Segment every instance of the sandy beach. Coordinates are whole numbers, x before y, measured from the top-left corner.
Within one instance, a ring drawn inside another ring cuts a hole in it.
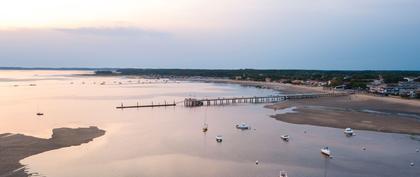
[[[350,127],[359,130],[367,130],[384,132],[412,134],[420,135],[420,104],[413,104],[410,102],[384,101],[382,97],[375,98],[375,97],[363,95],[350,95],[352,96],[332,97],[327,97],[315,99],[295,100],[291,100],[276,104],[266,106],[267,108],[276,109],[283,109],[293,107],[295,107],[295,113],[279,114],[271,116],[278,120],[290,123],[298,124],[302,124],[340,128],[345,128]]]
[[[25,135],[21,134],[12,134],[8,133],[0,134],[0,177],[25,177],[30,175],[25,173],[23,165],[18,162],[27,157],[44,152],[52,150],[71,146],[75,146],[92,141],[94,138],[99,137],[105,134],[105,131],[100,129],[96,127],[90,127],[88,128],[78,128],[74,129],[68,128],[61,128],[53,129],[53,133],[50,139],[44,139]]]
[[[285,94],[302,93],[328,93],[339,92],[341,91],[336,91],[325,89],[322,87],[313,87],[301,85],[286,84],[282,83],[270,82],[248,81],[240,80],[222,79],[212,78],[206,78],[204,79],[193,79],[193,81],[209,82],[220,83],[233,84],[237,84],[247,86],[255,86],[263,88],[271,89],[280,91]],[[357,95],[357,99],[361,101],[364,100],[374,100],[400,104],[404,105],[408,105],[417,107],[420,106],[420,100],[415,100],[405,99],[397,97],[392,97],[378,96],[363,94],[353,94]]]
[[[202,79],[189,79],[193,81],[206,82],[220,83],[233,84],[237,84],[245,86],[254,86],[263,88],[276,90],[280,91],[285,94],[290,93],[329,93],[333,91],[329,90],[325,90],[321,87],[312,87],[297,85],[288,84],[272,82],[263,82],[255,81],[237,80],[225,79],[209,78],[206,78]]]
[[[282,109],[295,107],[295,113],[281,114],[271,116],[278,120],[290,123],[298,124],[302,124],[340,128],[345,128],[350,127],[354,129],[397,133],[420,134],[420,100],[411,100],[394,97],[385,97],[361,94],[353,94],[349,96],[333,97],[327,97],[315,99],[292,100],[272,105],[267,105],[266,108],[277,109]],[[313,87],[298,85],[268,82],[247,81],[223,79],[204,79],[208,82],[238,84],[246,86],[257,86],[263,88],[278,90],[285,94],[294,93],[330,93],[334,91],[325,89],[321,87]]]

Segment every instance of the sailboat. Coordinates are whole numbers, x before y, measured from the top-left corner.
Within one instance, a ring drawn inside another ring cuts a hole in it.
[[[209,124],[205,123],[204,122],[202,130],[203,132],[207,132],[208,130],[208,125]]]
[[[208,131],[207,116],[207,107],[205,111],[205,116],[203,125],[202,130],[204,133]]]

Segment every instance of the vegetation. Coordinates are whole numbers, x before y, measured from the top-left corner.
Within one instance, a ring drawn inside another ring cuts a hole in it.
[[[387,74],[383,75],[384,82],[387,83],[398,83],[399,81],[403,81],[405,80],[404,77],[403,79],[404,75],[398,74]]]
[[[380,75],[381,75],[390,82],[395,82],[396,80],[400,80],[404,77],[420,76],[420,71],[345,71],[323,70],[263,70],[249,69],[227,70],[219,70],[197,69],[117,69],[116,71],[123,75],[147,75],[170,76],[190,76],[213,77],[217,77],[234,78],[239,76],[243,79],[256,80],[264,80],[268,77],[272,80],[288,79],[291,80],[312,80],[327,81],[336,78],[343,78],[345,77],[361,81],[362,80],[369,80],[378,79]]]
[[[296,80],[303,81],[310,81],[312,80],[324,82],[331,81],[329,86],[334,87],[345,84],[346,88],[359,89],[366,89],[368,83],[372,82],[373,80],[383,78],[385,83],[397,83],[400,81],[404,81],[404,77],[415,77],[420,76],[420,71],[345,71],[323,70],[263,70],[249,69],[227,70],[189,69],[118,69],[115,71],[121,75],[144,75],[162,77],[212,77],[236,79],[242,80],[265,81],[267,77],[272,81],[276,81],[286,83],[292,83]],[[113,72],[107,71],[96,71],[97,74],[116,74]]]
[[[101,75],[110,75],[114,74],[114,72],[107,70],[99,70],[94,72],[96,73],[94,74]]]

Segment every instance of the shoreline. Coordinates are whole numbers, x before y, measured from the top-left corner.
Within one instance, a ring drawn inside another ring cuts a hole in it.
[[[250,81],[237,80],[227,79],[208,78],[204,79],[186,79],[192,81],[207,82],[218,83],[233,84],[237,84],[245,86],[254,86],[262,88],[271,89],[285,93],[309,93],[307,92],[314,93],[340,93],[344,91],[336,91],[325,89],[321,87],[311,87],[302,85],[298,85],[279,83],[272,82]],[[367,99],[365,100],[372,99],[393,103],[397,103],[404,104],[412,106],[420,106],[420,100],[412,99],[407,99],[382,96],[384,97],[371,95],[366,94],[356,93],[352,94]]]
[[[266,105],[265,108],[276,110],[287,109],[285,108],[295,107],[294,113],[279,114],[271,115],[271,117],[277,120],[289,123],[296,124],[310,125],[337,128],[351,128],[357,130],[364,130],[389,133],[398,133],[420,135],[420,105],[408,105],[400,103],[386,102],[379,100],[362,98],[358,95],[350,95],[352,96],[336,97],[328,97],[313,99],[287,101],[270,105]]]
[[[57,128],[52,130],[52,134],[51,138],[47,139],[39,138],[25,135],[21,134],[16,134],[6,133],[0,134],[0,156],[2,159],[0,162],[0,177],[6,177],[10,176],[19,177],[27,177],[30,175],[25,172],[25,166],[20,163],[20,160],[41,153],[52,150],[73,146],[77,146],[92,141],[96,138],[104,135],[105,131],[100,129],[97,127],[92,126],[87,128]]]
[[[298,124],[319,126],[337,128],[345,128],[350,127],[356,130],[364,130],[391,133],[399,133],[420,135],[420,100],[409,100],[391,97],[381,97],[363,94],[352,94],[352,95],[340,97],[326,97],[313,99],[291,100],[264,106],[265,108],[277,110],[296,107],[296,113],[277,114],[270,116],[277,120],[289,123]],[[194,81],[233,84],[237,84],[247,86],[256,86],[260,88],[272,89],[284,93],[332,93],[335,91],[329,90],[325,90],[321,87],[309,87],[307,86],[268,82],[248,81],[233,80],[227,79],[194,79]]]
[[[187,79],[185,80],[189,81],[208,82],[213,83],[238,84],[238,85],[249,86],[253,86],[261,88],[272,89],[277,91],[281,91],[284,93],[309,93],[307,92],[316,93],[332,93],[332,91],[330,90],[325,90],[321,87],[309,87],[305,86],[288,84],[271,82],[251,81],[238,80],[226,79],[210,78],[206,78],[204,79]]]

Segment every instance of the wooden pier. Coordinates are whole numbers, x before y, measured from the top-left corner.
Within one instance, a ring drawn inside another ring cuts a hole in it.
[[[296,99],[302,99],[315,98],[333,96],[342,96],[349,95],[346,93],[322,93],[318,94],[300,94],[278,95],[267,96],[257,97],[258,96],[250,97],[241,97],[219,98],[208,98],[200,99],[190,98],[186,98],[184,101],[184,106],[187,107],[207,106],[218,105],[224,105],[242,103],[271,103],[280,102],[285,100]]]
[[[164,104],[153,104],[141,105],[138,102],[137,105],[124,106],[122,102],[120,106],[115,107],[118,109],[139,108],[154,107],[162,107],[175,106],[179,103],[184,102],[184,106],[187,107],[211,106],[224,105],[243,103],[250,103],[254,104],[263,103],[274,103],[283,101],[287,100],[300,99],[305,99],[325,97],[338,96],[343,96],[350,95],[347,93],[316,93],[312,94],[298,94],[276,95],[267,96],[241,97],[217,98],[202,98],[204,99],[188,98],[184,99],[184,101],[179,102],[167,103],[165,100]]]
[[[175,102],[171,103],[166,103],[166,102],[163,104],[153,104],[153,101],[152,104],[144,105],[139,105],[137,102],[137,105],[124,106],[122,103],[121,106],[117,106],[116,109],[122,109],[135,108],[139,108],[154,107],[163,107],[176,106],[177,104]]]

